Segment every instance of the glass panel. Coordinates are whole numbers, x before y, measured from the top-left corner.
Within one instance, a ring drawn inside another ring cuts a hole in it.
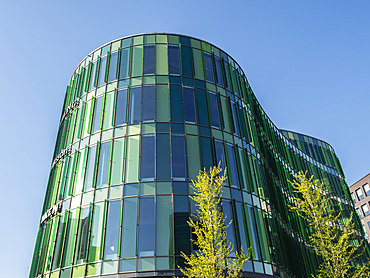
[[[136,257],[136,250],[137,228],[137,198],[125,198],[123,201],[123,216],[122,231],[121,248],[120,257],[125,258]]]
[[[46,253],[46,260],[45,264],[44,271],[45,272],[49,271],[51,266],[53,253],[57,231],[58,223],[59,221],[59,217],[55,217],[52,221],[52,227],[50,233],[49,244]]]
[[[175,243],[175,254],[179,256],[182,251],[186,254],[190,254],[191,250],[190,239],[190,228],[187,222],[189,219],[190,214],[189,213],[188,196],[174,196],[174,221]]]
[[[138,181],[139,161],[139,146],[140,140],[139,136],[131,136],[126,140],[128,140],[127,145],[128,143],[127,150],[126,171],[126,176],[125,180],[127,183],[136,182]]]
[[[95,165],[96,151],[96,145],[89,147],[88,160],[85,172],[84,187],[84,191],[90,191],[88,190],[92,189],[93,185]]]
[[[119,79],[124,79],[129,77],[129,73],[130,55],[130,47],[128,48],[122,49],[120,52],[120,64]]]
[[[109,157],[110,145],[110,141],[109,141],[102,144],[101,145],[99,157],[98,171],[96,184],[96,188],[98,188],[106,186],[107,184],[108,171],[109,161],[110,155]]]
[[[212,83],[214,83],[213,67],[212,62],[212,57],[210,53],[204,52],[205,65],[206,73],[206,80]]]
[[[183,122],[183,118],[182,99],[182,95],[181,86],[173,85],[171,85],[170,88],[170,97],[171,117],[171,121],[174,122]]]
[[[202,162],[202,169],[205,168],[207,172],[213,165],[213,159],[211,143],[211,139],[209,138],[204,137],[200,137],[201,146]]]
[[[116,113],[115,118],[115,126],[119,126],[126,123],[127,99],[127,89],[121,89],[123,90],[118,90],[117,95]]]
[[[107,56],[105,56],[100,59],[100,68],[99,72],[98,87],[99,87],[105,83],[105,79],[107,63]]]
[[[157,221],[156,230],[156,256],[162,256],[173,255],[173,226],[172,203],[172,196],[157,196],[156,207],[156,217]]]
[[[364,214],[364,216],[366,216],[370,214],[369,210],[366,204],[362,205],[361,207]]]
[[[190,123],[196,123],[195,109],[194,94],[194,89],[192,88],[187,87],[183,87],[184,96],[185,122]]]
[[[184,136],[180,135],[173,135],[171,136],[172,156],[172,176],[174,180],[185,180],[186,178],[186,167],[185,146],[185,141]]]
[[[229,166],[228,164],[229,174],[229,179],[230,185],[237,187],[239,186],[237,170],[236,165],[235,155],[234,150],[234,146],[230,144],[227,144],[227,151]]]
[[[364,198],[361,188],[360,188],[355,191],[357,196],[360,201]]]
[[[75,210],[71,210],[69,214],[68,224],[65,242],[63,250],[64,250],[62,262],[62,267],[68,266],[68,265],[72,264],[72,262],[74,246],[76,231],[78,217],[76,208]]]
[[[92,223],[90,238],[89,247],[88,261],[91,262],[96,261],[100,259],[101,245],[103,231],[104,215],[105,203],[101,202],[102,203],[98,203],[94,204]]]
[[[114,104],[114,92],[110,92],[112,93],[107,93],[105,96],[104,112],[103,125],[102,129],[105,130],[109,128],[113,127],[113,122]]]
[[[239,129],[238,122],[239,124],[238,118],[236,112],[236,106],[235,108],[236,104],[232,101],[230,101],[230,105],[231,107],[233,120],[234,126],[234,135],[235,133],[238,137],[240,133],[239,131]]]
[[[191,48],[182,46],[181,49],[181,57],[182,71],[182,75],[186,77],[193,77],[192,62],[191,52]]]
[[[156,44],[156,74],[159,75],[168,75],[168,61],[167,45]]]
[[[78,228],[76,245],[75,258],[75,264],[80,264],[87,261],[86,260],[88,239],[88,235],[90,222],[90,207],[86,206],[81,208],[79,223]]]
[[[117,79],[117,71],[118,59],[118,55],[119,51],[112,53],[110,56],[109,71],[108,82],[111,82]]]
[[[132,64],[131,72],[132,72],[131,76],[133,77],[137,76],[141,76],[143,72],[143,46],[141,45],[139,46],[135,46],[133,47],[132,62],[131,60]]]
[[[102,102],[102,98],[101,96],[97,98],[96,97],[95,101],[93,125],[92,133],[94,133],[100,130],[100,120],[101,112]]]
[[[222,69],[221,65],[221,59],[216,56],[214,56],[215,62],[215,67],[217,83],[219,86],[223,87],[223,81],[221,67]]]
[[[131,124],[139,123],[140,122],[141,108],[141,87],[131,87],[129,92],[130,96],[129,111],[129,116],[128,123]]]
[[[63,247],[65,232],[66,232],[67,220],[68,213],[64,213],[66,214],[60,216],[59,221],[58,231],[57,233],[53,259],[52,266],[52,270],[54,270],[60,267],[60,264]]]
[[[169,70],[169,74],[179,75],[180,73],[180,63],[179,46],[177,45],[169,45],[168,48],[168,54]]]
[[[143,73],[144,75],[153,74],[155,73],[155,45],[145,45],[144,48],[144,56],[143,69]]]
[[[169,134],[157,134],[156,139],[156,163],[157,167],[156,172],[157,177],[155,178],[158,180],[170,180],[171,178],[170,157],[170,141]]]
[[[244,215],[243,204],[238,202],[235,202],[236,213],[237,217],[237,224],[236,226],[238,227],[239,237],[240,243],[243,248],[243,253],[246,254],[249,247],[249,243],[247,231],[246,219]]]
[[[139,220],[138,245],[138,256],[142,257],[147,256],[154,256],[155,237],[155,214],[154,201],[154,197],[140,197]]]
[[[199,79],[204,80],[204,74],[203,61],[202,56],[203,56],[201,51],[193,48],[193,52],[194,68],[194,72],[195,78]]]
[[[155,174],[155,139],[154,135],[143,135],[141,140],[141,170],[140,177],[142,181],[154,180]]]
[[[209,92],[210,110],[211,110],[212,124],[213,127],[220,128],[219,113],[219,108],[217,95],[215,93]]]
[[[186,147],[187,153],[187,166],[189,175],[189,179],[196,179],[196,178],[199,173],[200,168],[201,170],[200,159],[199,144],[198,137],[196,136],[186,135],[186,139],[187,149]]]
[[[366,196],[369,196],[370,194],[370,187],[368,183],[363,186]]]
[[[222,209],[225,219],[225,223],[226,227],[230,222],[232,223],[227,227],[226,228],[226,234],[227,238],[234,248],[232,252],[230,254],[231,256],[235,256],[236,254],[236,250],[235,252],[236,246],[235,235],[234,226],[233,222],[231,222],[233,220],[233,216],[232,212],[231,203],[229,200],[223,199],[222,202]]]
[[[145,122],[151,122],[155,120],[155,87],[153,86],[144,86],[143,88],[143,92],[142,117],[142,121]]]
[[[208,115],[207,107],[208,107],[207,101],[206,99],[206,95],[205,91],[201,89],[197,89],[196,91],[197,95],[197,100],[198,116],[199,124],[207,126],[209,126]]]
[[[121,200],[117,200],[113,201],[109,201],[108,206],[107,222],[106,227],[105,235],[104,256],[104,260],[114,259],[118,257],[118,241],[119,237],[120,217],[121,210],[120,205]]]
[[[156,118],[157,122],[168,122],[170,117],[169,102],[169,90],[167,85],[157,85],[156,88],[156,110],[157,116]]]
[[[225,161],[224,157],[223,142],[221,141],[215,140],[215,144],[216,160],[217,166],[220,162],[220,166],[224,171],[225,167]]]
[[[95,84],[96,80],[96,74],[98,67],[97,69],[97,64],[98,60],[94,62],[91,65],[91,75],[90,80],[89,91],[96,88]]]
[[[123,182],[123,168],[125,164],[124,151],[125,153],[125,138],[118,138],[120,139],[115,139],[113,142],[113,152],[111,164],[111,179],[110,183],[111,185],[120,184]]]

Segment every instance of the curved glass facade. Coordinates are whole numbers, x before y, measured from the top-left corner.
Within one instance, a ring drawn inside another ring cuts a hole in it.
[[[110,42],[91,53],[79,64],[68,85],[31,268],[30,277],[70,278],[111,275],[115,277],[162,276],[180,275],[176,267],[183,264],[180,252],[190,253],[194,250],[191,242],[192,232],[187,224],[190,214],[195,212],[195,205],[188,196],[192,193],[189,183],[198,175],[198,170],[219,164],[228,169],[228,179],[222,191],[224,214],[233,221],[227,230],[228,238],[238,250],[242,245],[245,250],[251,248],[252,258],[245,266],[245,277],[270,277],[311,277],[321,261],[305,243],[308,239],[309,231],[304,220],[286,206],[293,195],[289,180],[292,172],[303,170],[330,184],[332,205],[346,217],[353,211],[353,206],[340,163],[331,146],[323,141],[297,133],[279,130],[268,117],[259,104],[240,66],[222,50],[206,42],[186,36],[166,34],[146,34],[128,37]],[[363,236],[357,217],[358,240]],[[370,252],[366,249],[364,257]]]

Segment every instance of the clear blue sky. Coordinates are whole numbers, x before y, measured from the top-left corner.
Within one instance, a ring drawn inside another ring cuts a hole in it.
[[[241,65],[264,109],[278,127],[304,133],[325,140],[333,146],[342,163],[349,185],[370,172],[370,130],[369,125],[370,101],[370,1],[321,0],[301,1],[286,0],[184,1],[175,0],[139,1],[24,1],[2,0],[0,4],[0,94],[1,98],[0,121],[1,130],[0,147],[0,268],[2,277],[22,278],[28,275],[43,200],[66,86],[75,68],[85,55],[106,42],[120,37],[142,32],[171,32],[189,35],[206,40],[224,49]]]

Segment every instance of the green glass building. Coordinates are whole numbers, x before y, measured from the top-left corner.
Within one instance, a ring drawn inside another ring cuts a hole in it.
[[[332,205],[347,218],[354,209],[341,166],[332,147],[321,140],[293,132],[278,129],[260,106],[242,69],[226,52],[209,43],[187,36],[157,33],[131,36],[113,41],[93,51],[80,63],[73,74],[67,89],[36,242],[30,277],[66,278],[89,277],[161,277],[181,275],[176,266],[184,264],[179,252],[191,253],[194,249],[190,240],[192,232],[187,223],[191,213],[195,213],[195,205],[189,197],[192,193],[189,183],[196,177],[200,169],[208,169],[219,162],[223,168],[227,166],[228,178],[222,192],[222,210],[233,223],[227,229],[227,236],[237,250],[251,248],[252,258],[244,266],[244,277],[309,277],[315,272],[321,260],[307,244],[309,231],[304,220],[286,206],[293,195],[291,186],[287,181],[293,173],[303,170],[330,184]],[[361,224],[356,217],[357,237],[362,238]],[[362,258],[369,258],[367,248]]]

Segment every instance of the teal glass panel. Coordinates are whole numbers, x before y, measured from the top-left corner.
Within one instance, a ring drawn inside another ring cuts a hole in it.
[[[155,240],[155,216],[154,197],[141,197],[139,200],[139,215],[138,238],[138,256],[143,257],[154,256]]]
[[[196,90],[197,98],[197,104],[198,116],[199,124],[207,126],[209,126],[208,113],[207,107],[208,107],[205,90],[199,89]]]
[[[101,256],[102,245],[102,241],[104,218],[105,203],[103,202],[99,202],[101,203],[95,203],[94,205],[92,222],[90,234],[89,248],[88,261],[92,262],[100,260]]]
[[[91,190],[93,188],[93,184],[95,176],[95,162],[97,149],[96,151],[96,145],[89,147],[87,166],[86,164],[86,166],[84,184],[84,192],[87,191]]]
[[[99,155],[98,169],[97,176],[96,184],[96,188],[100,188],[105,186],[107,185],[108,177],[108,169],[110,157],[110,141],[102,143],[100,148]]]
[[[174,218],[175,248],[175,254],[180,255],[182,251],[186,254],[190,254],[191,250],[190,232],[190,228],[187,222],[189,219],[190,214],[189,211],[188,196],[174,196]]]
[[[172,135],[171,138],[172,156],[172,176],[173,180],[186,180],[186,165],[185,144],[185,139],[183,135]]]
[[[111,82],[117,79],[117,75],[118,61],[118,53],[120,52],[115,52],[110,55],[109,68],[108,82]]]
[[[129,93],[129,112],[128,123],[131,124],[139,123],[140,122],[141,110],[141,87],[131,87]]]
[[[169,89],[167,85],[157,85],[156,88],[156,118],[157,122],[168,122],[170,118],[169,99]]]
[[[210,111],[211,113],[211,123],[212,127],[220,128],[220,125],[219,108],[217,94],[213,93],[214,92],[209,92]]]
[[[156,139],[156,166],[157,164],[156,173],[156,179],[160,181],[169,180],[171,179],[170,157],[170,139],[169,134],[157,134]]]
[[[107,221],[105,233],[104,254],[104,260],[114,259],[118,258],[118,246],[120,222],[121,211],[120,200],[108,201],[108,206]]]
[[[164,256],[173,255],[173,225],[172,202],[172,196],[157,196],[156,205],[156,219],[157,223],[156,228],[156,256]]]
[[[189,87],[183,87],[184,99],[184,106],[185,122],[188,123],[196,123],[195,106],[194,93],[194,89]]]
[[[86,207],[81,207],[81,211],[80,214],[78,227],[76,244],[75,253],[75,264],[80,264],[84,262],[86,262],[87,254],[88,240],[88,236],[90,224],[90,217],[91,207],[89,206],[84,206]]]
[[[186,135],[186,141],[187,161],[187,166],[189,177],[189,179],[191,179],[195,180],[201,168],[200,157],[199,144],[198,137],[196,136]]]
[[[224,151],[223,142],[218,140],[214,140],[215,149],[216,161],[217,165],[221,165],[219,166],[223,169],[225,169],[225,162]]]
[[[259,243],[256,226],[255,222],[254,215],[253,207],[245,204],[246,216],[250,241],[251,245],[252,258],[257,260],[261,260],[261,255]]]
[[[125,48],[120,50],[120,64],[119,75],[119,79],[124,79],[129,77],[130,56],[130,55],[130,48]]]
[[[238,233],[239,236],[238,236],[240,244],[243,249],[243,253],[246,254],[249,247],[249,243],[247,231],[246,219],[244,215],[243,204],[238,202],[235,202],[235,206],[236,218],[235,220],[237,220],[236,225]]]
[[[198,79],[204,80],[204,71],[202,53],[200,50],[193,48],[193,53],[194,77]]]
[[[141,44],[140,46],[136,46],[132,47],[132,53],[133,51],[132,57],[131,72],[131,76],[134,77],[143,75],[143,47]]]
[[[206,137],[200,137],[201,148],[202,160],[202,169],[205,168],[207,172],[210,168],[211,167],[213,167],[213,156],[212,152],[211,139]]]
[[[182,93],[181,86],[174,85],[170,85],[170,97],[171,117],[171,121],[174,122],[183,122],[183,111],[182,106],[183,108],[182,101]]]
[[[189,47],[181,46],[181,60],[182,72],[182,76],[189,77],[193,77],[192,60],[191,52],[191,48]]]
[[[228,161],[229,179],[230,185],[235,187],[239,187],[238,175],[236,163],[234,148],[234,146],[230,144],[227,144],[227,153]]]
[[[120,257],[123,258],[131,258],[136,256],[136,251],[137,229],[138,203],[138,198],[125,198],[123,201],[123,214],[121,246]]]
[[[129,136],[127,140],[127,152],[126,167],[125,182],[130,183],[134,182],[138,182],[139,166],[139,155],[140,137],[138,136]]]
[[[129,272],[136,271],[136,259],[130,259],[128,260],[121,260],[119,263],[119,272]]]
[[[113,185],[119,184],[123,183],[123,171],[125,163],[124,152],[125,154],[125,138],[118,138],[113,141],[113,151],[111,165],[111,173],[110,184]]]

